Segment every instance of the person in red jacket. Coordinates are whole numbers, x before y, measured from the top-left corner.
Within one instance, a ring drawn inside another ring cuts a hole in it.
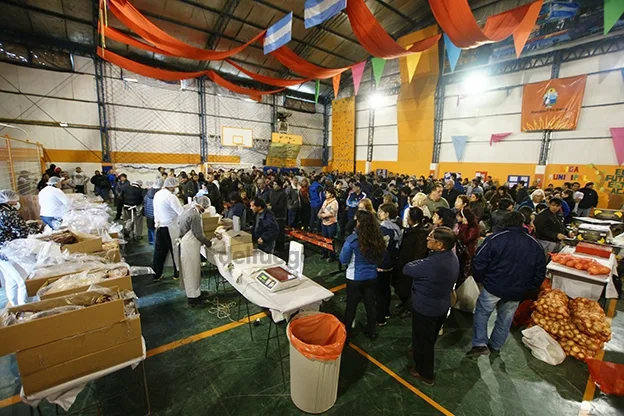
[[[460,262],[460,275],[456,287],[460,287],[463,283],[471,274],[471,263],[476,251],[478,241],[480,234],[480,230],[476,216],[469,208],[465,208],[457,213],[458,230],[457,239],[463,245],[462,249],[457,252]]]

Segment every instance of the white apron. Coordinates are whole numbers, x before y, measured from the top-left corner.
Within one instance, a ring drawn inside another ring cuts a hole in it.
[[[199,240],[195,238],[191,229],[180,239],[180,263],[176,263],[180,265],[181,280],[180,278],[181,287],[185,290],[187,298],[197,298],[201,296],[201,266],[200,251],[202,244]]]
[[[25,282],[25,276],[26,274],[23,269],[13,262],[0,260],[0,280],[5,289],[7,298],[13,307],[14,306],[22,305],[28,302],[28,297]]]

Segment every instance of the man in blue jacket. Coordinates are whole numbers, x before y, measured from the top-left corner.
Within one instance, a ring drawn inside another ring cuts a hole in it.
[[[488,236],[472,261],[473,275],[476,282],[484,285],[477,302],[474,318],[472,348],[466,355],[473,358],[492,353],[498,353],[507,339],[513,318],[520,302],[526,294],[539,288],[545,278],[546,270],[546,261],[541,244],[527,233],[523,227],[524,216],[517,211],[506,214],[503,221],[504,231]],[[490,337],[488,337],[488,321],[495,308],[497,312],[496,322]]]
[[[310,220],[310,232],[320,232],[321,229],[320,224],[320,220],[318,216],[319,211],[323,204],[323,195],[324,191],[322,186],[319,182],[320,178],[319,176],[315,176],[309,188],[310,205],[311,209]]]
[[[367,194],[362,191],[360,183],[356,182],[351,183],[352,189],[347,198],[346,204],[348,209],[347,218],[348,222],[353,219],[358,210],[358,205],[361,200],[367,197]]]
[[[251,202],[251,209],[255,215],[255,223],[252,235],[253,240],[257,245],[259,249],[268,253],[273,253],[276,244],[276,240],[279,234],[279,227],[275,216],[269,209],[268,211],[266,203],[261,197],[256,197]]]

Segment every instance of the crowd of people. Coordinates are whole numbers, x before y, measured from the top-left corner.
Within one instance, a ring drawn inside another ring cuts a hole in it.
[[[414,359],[413,375],[427,383],[434,383],[434,345],[451,305],[452,295],[470,276],[483,286],[475,312],[472,357],[499,352],[509,333],[512,318],[519,303],[538,288],[545,276],[546,253],[556,251],[561,241],[571,236],[564,227],[575,215],[586,216],[598,203],[598,195],[591,184],[567,183],[562,187],[529,187],[522,181],[510,187],[496,183],[491,177],[460,180],[454,172],[439,180],[425,176],[391,175],[387,176],[263,169],[179,173],[159,167],[155,180],[144,185],[139,181],[129,181],[127,175],[97,172],[89,180],[79,169],[69,178],[52,164],[39,195],[42,221],[54,229],[66,199],[61,187],[68,181],[79,192],[86,192],[86,183],[94,184],[94,193],[107,201],[113,197],[118,219],[123,216],[127,228],[136,239],[141,238],[143,219],[145,215],[149,243],[154,245],[154,280],[162,280],[165,261],[169,254],[174,260],[174,280],[181,270],[189,306],[202,306],[205,295],[200,291],[199,247],[212,244],[203,235],[200,215],[206,211],[222,215],[250,232],[257,247],[269,253],[283,253],[286,227],[306,230],[343,241],[341,253],[323,250],[322,257],[330,262],[338,260],[346,266],[347,298],[344,322],[350,335],[353,329],[357,307],[361,300],[366,310],[365,335],[373,340],[378,337],[378,328],[384,326],[393,316],[412,317],[413,338],[410,352]],[[487,323],[494,309],[499,313],[494,330],[488,337]],[[0,200],[0,223],[12,203]],[[400,302],[393,312],[391,302],[393,289]],[[180,250],[174,250],[175,241],[180,241]]]

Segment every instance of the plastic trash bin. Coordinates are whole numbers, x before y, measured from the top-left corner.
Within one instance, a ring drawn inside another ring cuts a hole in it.
[[[302,411],[314,414],[322,413],[330,409],[335,403],[337,399],[338,385],[341,356],[346,340],[346,330],[343,324],[332,314],[309,312],[297,316],[288,324],[287,331],[290,347],[290,370],[291,398],[294,404]]]

